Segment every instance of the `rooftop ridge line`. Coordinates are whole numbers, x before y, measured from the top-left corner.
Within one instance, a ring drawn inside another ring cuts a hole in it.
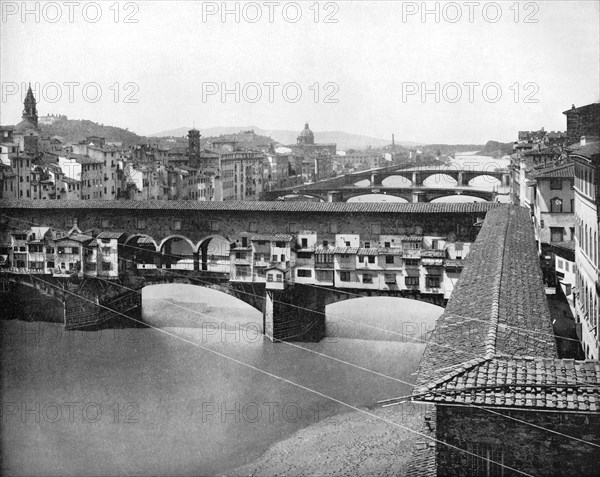
[[[496,342],[499,320],[499,315],[500,295],[502,280],[505,270],[504,264],[506,243],[508,232],[511,212],[507,207],[506,212],[508,219],[503,223],[502,244],[500,248],[499,273],[497,273],[494,282],[492,294],[492,299],[493,299],[490,316],[490,323],[485,344],[485,357],[489,358],[493,357],[496,351]]]

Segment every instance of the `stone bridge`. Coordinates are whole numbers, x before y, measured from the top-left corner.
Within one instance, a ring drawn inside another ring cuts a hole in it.
[[[112,283],[105,279],[84,276],[86,272],[78,272],[69,277],[57,277],[24,270],[4,269],[0,274],[2,281],[31,287],[61,300],[65,306],[65,326],[72,329],[93,326],[120,315],[139,317],[142,287],[150,284],[170,282],[187,283],[214,288],[236,297],[264,313],[264,328],[273,340],[318,340],[325,336],[325,308],[329,303],[357,296],[394,296],[418,299],[444,306],[444,293],[424,295],[417,290],[336,289],[332,286],[317,287],[293,282],[281,289],[268,289],[269,284],[237,282],[213,260],[225,253],[210,247],[212,241],[225,245],[229,254],[230,247],[243,250],[249,237],[257,233],[294,234],[304,230],[314,231],[323,242],[335,243],[337,234],[359,234],[362,240],[377,242],[381,235],[391,234],[440,236],[463,242],[473,242],[487,213],[500,205],[489,203],[447,204],[424,203],[412,204],[378,204],[277,202],[113,201],[46,201],[0,200],[0,235],[6,248],[9,232],[37,225],[65,232],[75,229],[94,237],[107,230],[117,235],[123,234],[119,259],[125,262],[122,274]],[[187,243],[191,252],[186,269],[178,268],[180,261],[170,259],[178,253],[170,248],[175,242]]]
[[[293,195],[299,197],[303,196],[325,202],[346,202],[351,198],[374,194],[380,194],[403,199],[407,202],[415,203],[424,202],[430,202],[441,198],[462,195],[480,198],[488,202],[493,202],[499,194],[495,191],[480,189],[473,187],[435,188],[431,187],[382,187],[375,186],[363,187],[353,186],[333,190],[326,188],[320,188],[313,187],[306,189],[297,189],[285,195]],[[263,194],[264,198],[268,200],[277,200],[282,197],[282,191],[271,191]]]
[[[435,189],[430,200],[449,195],[453,195],[452,190],[456,190],[458,194],[463,193],[483,198],[492,197],[494,193],[490,191],[469,187],[469,181],[479,177],[492,177],[499,180],[502,186],[510,185],[510,170],[497,168],[492,165],[484,167],[475,165],[471,168],[460,170],[444,164],[429,166],[417,166],[413,164],[404,164],[352,173],[325,180],[284,189],[266,192],[262,197],[266,200],[275,200],[285,195],[296,194],[311,196],[327,201],[335,201],[336,196],[328,193],[343,192],[342,197],[353,192],[345,192],[357,189],[356,183],[368,180],[369,186],[360,187],[360,195],[372,193],[372,189],[378,189],[385,190],[389,194],[404,198],[410,202],[425,201],[428,200],[415,200],[415,196],[412,191]],[[449,176],[456,181],[456,188],[449,184],[445,187],[423,187],[424,181],[428,178],[437,175]],[[383,181],[391,177],[403,177],[411,182],[411,187],[388,187],[383,185]],[[427,194],[420,197],[426,199]]]

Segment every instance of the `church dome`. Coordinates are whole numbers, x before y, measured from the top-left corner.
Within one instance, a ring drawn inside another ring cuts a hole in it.
[[[314,136],[313,132],[309,129],[309,127],[308,123],[305,123],[305,127],[300,133],[298,137],[298,143],[301,144],[314,144]]]
[[[309,127],[308,123],[305,123],[305,128],[301,131],[299,136],[302,137],[310,138],[314,138],[314,134],[313,133],[309,128]]]

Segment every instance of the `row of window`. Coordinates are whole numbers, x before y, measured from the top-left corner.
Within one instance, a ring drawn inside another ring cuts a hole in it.
[[[589,323],[591,333],[596,337],[598,336],[599,306],[598,300],[599,298],[595,291],[593,284],[589,286],[582,276],[579,270],[577,270],[576,277],[576,282],[579,293],[578,299],[584,314],[583,318]]]
[[[576,162],[575,167],[575,186],[577,190],[589,197],[594,198],[596,194],[595,172],[593,168],[582,165]]]
[[[27,267],[25,259],[18,259],[14,261],[17,268],[28,268],[34,270],[44,270],[44,261],[29,261],[29,267]],[[70,263],[61,262],[60,267],[63,271],[67,268],[72,271],[76,269],[76,264],[72,262]],[[101,271],[112,271],[113,267],[112,262],[101,262]],[[97,268],[97,263],[86,263],[86,271],[95,271]],[[46,268],[51,269],[57,268],[54,261],[46,261]]]
[[[576,215],[577,229],[577,241],[579,246],[583,252],[596,267],[600,267],[598,260],[598,240],[597,231],[592,231],[592,227],[584,224],[582,219]]]
[[[440,288],[441,277],[438,275],[430,275],[426,277],[425,287],[430,288]],[[416,276],[405,276],[404,279],[405,286],[410,287],[420,287],[420,277]],[[302,278],[312,278],[312,270],[304,269],[297,269],[297,277]],[[390,274],[386,273],[384,276],[384,280],[386,284],[397,284],[397,274]],[[340,282],[352,282],[352,276],[351,272],[345,272],[343,270],[340,274]],[[362,276],[362,283],[367,284],[373,284],[373,275],[365,272]]]

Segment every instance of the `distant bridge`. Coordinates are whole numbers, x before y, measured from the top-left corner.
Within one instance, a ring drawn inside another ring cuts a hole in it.
[[[311,196],[327,202],[346,201],[351,197],[375,193],[383,193],[402,198],[410,202],[426,202],[443,197],[462,194],[482,198],[489,201],[495,200],[496,192],[489,190],[468,185],[471,180],[481,177],[492,177],[500,181],[503,186],[508,186],[510,182],[510,171],[506,169],[496,168],[491,165],[487,167],[477,167],[461,170],[443,164],[436,166],[397,165],[353,173],[304,185],[266,192],[262,195],[265,200],[274,200],[292,194]],[[440,187],[425,187],[424,183],[426,179],[438,175],[448,176],[456,181],[456,186]],[[403,177],[411,182],[411,186],[397,187],[384,186],[382,181],[391,177]],[[370,181],[368,186],[357,186],[356,184],[366,180]]]
[[[289,196],[303,196],[316,199],[325,202],[346,202],[351,198],[374,194],[378,194],[401,198],[408,202],[416,203],[423,202],[429,202],[441,198],[462,195],[479,198],[492,203],[498,195],[497,191],[491,190],[479,189],[475,187],[448,187],[444,188],[424,187],[387,187],[381,186],[359,187],[355,186],[340,188],[336,190],[332,190],[328,188],[309,187],[307,188],[296,188],[295,190],[284,193],[281,191],[271,191],[264,194],[265,200],[277,200],[281,198],[289,198]]]

